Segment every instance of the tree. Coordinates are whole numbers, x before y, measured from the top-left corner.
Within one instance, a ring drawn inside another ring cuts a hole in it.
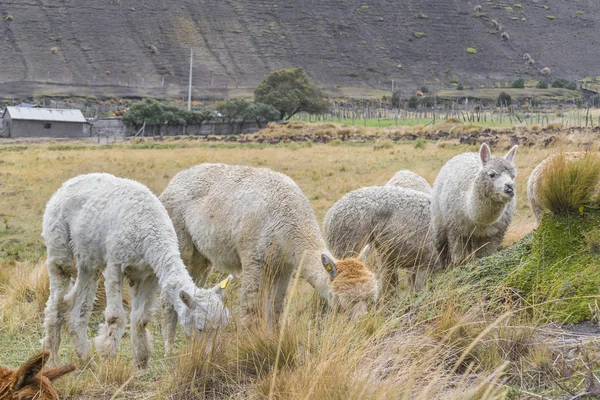
[[[548,83],[544,81],[539,81],[536,86],[536,88],[541,89],[547,89],[548,87]]]
[[[254,92],[254,101],[258,103],[262,103],[270,105],[277,109],[280,114],[280,119],[289,119],[298,112],[319,113],[326,111],[330,105],[323,99],[321,91],[311,83],[301,68],[288,68],[271,72],[267,76],[258,86]]]
[[[147,126],[154,126],[164,124],[164,110],[162,104],[155,100],[151,99],[145,99],[144,101],[133,104],[124,115],[123,118],[124,123],[129,125],[142,126],[145,122]]]
[[[557,79],[552,82],[552,87],[555,88],[565,88],[569,83],[569,81],[565,79],[561,78]]]
[[[245,112],[244,118],[250,120],[255,120],[259,128],[262,128],[262,123],[266,123],[279,120],[280,116],[280,112],[274,107],[268,104],[252,102],[248,107]]]
[[[399,91],[394,91],[392,95],[391,102],[393,107],[398,107],[400,106],[401,98],[401,92]]]
[[[216,110],[221,114],[223,118],[228,120],[232,122],[238,120],[243,120],[247,109],[251,104],[249,101],[242,99],[232,99],[230,100],[226,100],[222,102],[217,105]]]
[[[525,87],[525,83],[524,79],[520,78],[512,82],[512,88],[517,88],[522,89]]]
[[[418,106],[419,105],[419,101],[417,97],[416,96],[412,96],[408,101],[408,107],[412,109],[416,109]]]
[[[211,120],[214,116],[214,111],[209,109],[195,110],[189,111],[184,109],[180,111],[180,115],[184,120],[186,125],[199,125],[206,121]]]

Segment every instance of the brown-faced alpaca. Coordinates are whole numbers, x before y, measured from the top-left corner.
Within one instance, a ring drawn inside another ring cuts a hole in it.
[[[0,366],[0,400],[59,400],[58,395],[51,382],[75,370],[75,365],[67,365],[48,370],[41,371],[50,355],[50,351],[46,350],[35,355],[26,362],[17,370],[11,370]]]
[[[369,305],[377,300],[378,286],[375,275],[364,266],[365,261],[369,247],[367,245],[361,254],[362,260],[358,258],[349,258],[338,261],[335,263],[324,254],[322,260],[326,270],[329,272],[331,281],[330,285],[332,301],[334,306],[340,309],[349,311],[352,318],[356,319],[367,312]]]

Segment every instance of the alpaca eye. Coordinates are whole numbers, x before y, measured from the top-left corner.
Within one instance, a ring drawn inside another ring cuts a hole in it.
[[[490,178],[495,178],[497,175],[497,173],[493,171],[491,172],[488,173],[488,174]]]

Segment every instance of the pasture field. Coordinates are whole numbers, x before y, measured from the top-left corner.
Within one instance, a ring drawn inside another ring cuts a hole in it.
[[[220,398],[339,399],[390,398],[423,399],[543,398],[570,398],[569,391],[585,388],[585,373],[557,382],[551,370],[557,350],[544,340],[538,319],[485,314],[474,304],[470,312],[458,311],[454,300],[434,305],[401,289],[390,303],[382,304],[359,321],[351,322],[342,315],[326,310],[313,289],[297,278],[290,287],[283,319],[278,327],[268,327],[263,321],[251,328],[243,328],[237,319],[239,281],[235,281],[224,297],[234,318],[225,331],[220,346],[206,355],[199,344],[185,344],[180,331],[175,355],[164,357],[159,325],[153,321],[154,349],[148,368],[139,372],[132,366],[127,333],[122,342],[118,358],[106,362],[95,357],[57,385],[61,398],[76,399]],[[40,235],[42,217],[47,199],[70,177],[89,172],[106,172],[140,181],[158,195],[178,171],[205,161],[268,167],[291,176],[308,197],[320,222],[327,209],[347,192],[360,187],[384,184],[399,169],[410,169],[433,183],[439,169],[448,159],[464,151],[477,151],[475,146],[460,145],[455,141],[416,143],[296,144],[269,146],[250,144],[216,144],[181,141],[176,142],[119,144],[108,147],[83,142],[0,145],[0,365],[16,367],[38,349],[43,332],[43,309],[49,292],[44,262],[45,252]],[[517,210],[504,244],[519,240],[534,228],[534,219],[526,198],[526,181],[532,169],[555,149],[532,148],[520,148],[517,155]],[[100,289],[89,332],[90,338],[96,334],[103,310],[103,293]],[[61,355],[64,362],[77,362],[65,332]],[[435,312],[412,318],[407,310],[436,308]],[[510,144],[493,149],[494,154],[504,154]],[[219,281],[223,275],[213,272],[209,285]],[[581,358],[590,356],[582,346]],[[589,366],[597,361],[585,359]]]

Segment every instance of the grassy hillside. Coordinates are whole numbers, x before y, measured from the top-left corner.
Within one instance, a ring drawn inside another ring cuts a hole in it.
[[[505,1],[426,0],[322,0],[309,2],[284,0],[215,1],[179,0],[170,2],[157,0],[105,0],[92,2],[81,0],[43,0],[32,2],[8,0],[0,2],[0,31],[5,39],[0,42],[0,83],[28,81],[107,85],[160,87],[165,79],[165,88],[178,88],[187,78],[190,47],[195,52],[194,81],[201,87],[253,87],[272,69],[289,66],[302,66],[315,81],[331,86],[388,88],[393,78],[398,85],[463,81],[505,80],[517,76],[540,77],[539,69],[550,66],[555,76],[578,77],[598,75],[597,57],[592,50],[600,45],[600,37],[596,34],[600,17],[600,3],[594,0],[527,0],[517,4]],[[537,62],[533,65],[525,65],[523,53],[529,53]],[[501,32],[509,33],[509,41],[501,39]],[[497,21],[504,29],[498,30],[491,20]],[[476,48],[477,54],[468,54],[467,48]],[[473,10],[478,5],[483,7],[478,13]]]

